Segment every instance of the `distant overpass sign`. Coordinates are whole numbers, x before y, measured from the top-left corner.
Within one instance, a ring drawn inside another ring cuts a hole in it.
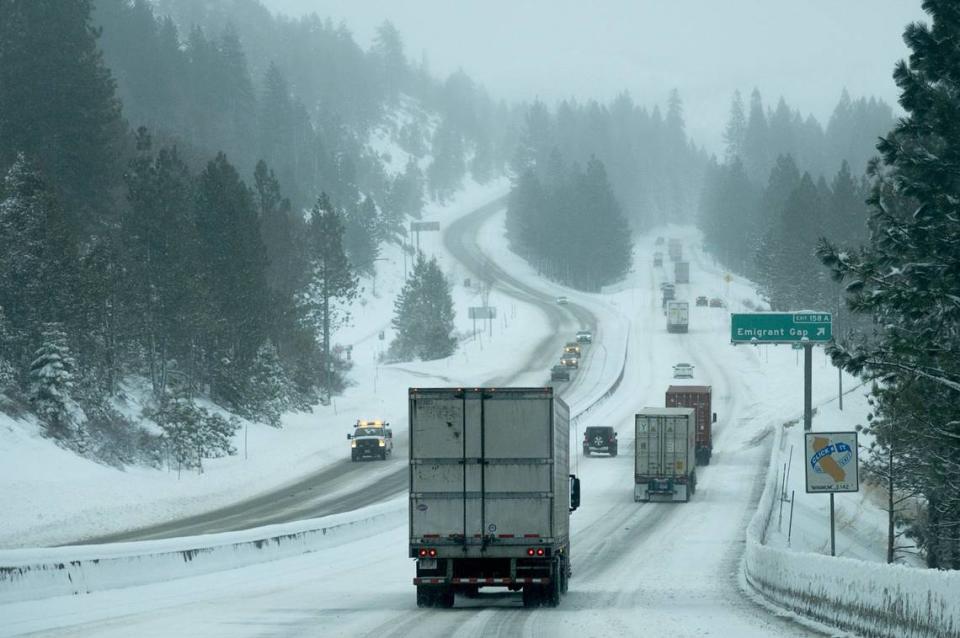
[[[802,343],[825,343],[832,340],[832,314],[825,312],[785,312],[781,313],[731,313],[731,342],[735,344],[743,343],[787,344]]]

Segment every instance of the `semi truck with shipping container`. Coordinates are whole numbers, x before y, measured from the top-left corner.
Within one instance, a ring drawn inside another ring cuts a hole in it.
[[[660,501],[688,502],[696,489],[695,430],[695,411],[691,408],[647,408],[635,415],[635,485],[634,498],[635,502]]]
[[[689,283],[689,262],[685,261],[678,261],[674,263],[675,284],[684,284]]]
[[[718,417],[712,411],[712,386],[694,385],[689,386],[681,385],[670,385],[666,391],[665,402],[665,407],[680,407],[691,408],[695,409],[696,431],[696,461],[698,465],[709,465],[712,454],[712,427]]]
[[[456,593],[475,596],[481,588],[494,587],[522,592],[523,606],[557,606],[571,574],[569,516],[580,504],[580,481],[569,473],[569,408],[549,387],[537,388],[410,388],[409,393],[409,557],[416,559],[417,604],[421,607],[453,607]]]
[[[666,301],[667,331],[671,333],[684,333],[688,332],[689,315],[689,303],[685,301],[671,300]]]

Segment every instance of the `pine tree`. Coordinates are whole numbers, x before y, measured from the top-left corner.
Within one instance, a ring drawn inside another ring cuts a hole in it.
[[[266,282],[266,257],[252,195],[224,154],[220,154],[206,166],[198,181],[196,219],[202,261],[203,293],[208,300],[207,313],[204,319],[213,397],[238,406],[242,398],[235,394],[256,351],[266,338],[266,321],[270,299]]]
[[[745,137],[747,125],[742,97],[739,90],[734,92],[731,104],[729,118],[724,131],[725,155],[726,162],[731,162],[735,158],[743,158],[744,150]]]
[[[464,142],[461,133],[454,128],[449,121],[444,120],[437,129],[434,135],[432,148],[434,158],[427,170],[427,178],[432,199],[444,203],[454,192],[460,188],[466,170]]]
[[[379,253],[378,230],[382,228],[376,203],[370,195],[366,195],[363,199],[348,211],[345,222],[344,245],[352,268],[357,272],[372,274],[375,267],[375,262]]]
[[[389,21],[385,21],[378,28],[370,53],[376,66],[378,80],[390,98],[396,98],[400,90],[405,84],[407,79],[408,67],[404,52],[402,38],[396,27]]]
[[[77,0],[65,4],[58,0],[3,2],[0,6],[0,168],[5,169],[14,163],[19,152],[36,159],[65,206],[66,221],[72,235],[97,221],[91,211],[103,211],[105,197],[118,176],[117,159],[123,133],[119,103],[114,94],[114,83],[97,47],[97,32],[91,24],[91,0]]]
[[[574,284],[586,289],[599,290],[602,286],[619,280],[624,277],[631,267],[633,246],[630,229],[610,186],[604,164],[592,156],[587,165],[579,191],[583,203],[580,224],[591,223],[591,230],[583,236],[584,245],[583,255],[575,269],[579,279]]]
[[[0,397],[6,393],[15,390],[18,384],[18,378],[17,371],[9,355],[15,348],[14,344],[15,340],[14,336],[8,323],[2,306],[0,306]]]
[[[196,189],[195,181],[176,148],[153,149],[151,136],[142,128],[137,135],[138,155],[131,161],[126,177],[129,206],[122,219],[122,229],[126,244],[125,283],[125,301],[139,337],[155,399],[165,401],[172,361],[181,361],[181,372],[197,376],[193,366],[199,354],[196,349],[208,310],[204,284],[212,282],[210,278],[201,278],[201,249],[197,236],[195,215]]]
[[[167,402],[160,408],[148,414],[157,424],[163,432],[162,436],[179,467],[196,467],[202,472],[202,459],[236,454],[232,439],[240,425],[233,417],[229,419],[200,407],[188,400],[172,400]]]
[[[250,371],[250,377],[244,397],[245,405],[244,416],[256,419],[274,427],[280,427],[282,414],[291,406],[292,386],[281,363],[276,349],[268,339],[258,350]]]
[[[63,211],[46,180],[37,167],[20,154],[6,175],[4,183],[5,198],[0,203],[0,305],[7,310],[7,317],[14,333],[35,335],[42,322],[53,320],[66,323],[77,318],[75,304],[77,265],[76,253]],[[27,341],[19,341],[20,347],[12,356],[23,365],[28,364],[31,347]]]
[[[769,130],[761,95],[755,88],[751,95],[750,111],[744,136],[743,151],[743,161],[748,175],[753,181],[762,182],[767,173],[772,152],[769,142]]]
[[[912,52],[908,62],[899,62],[893,76],[901,91],[901,104],[907,114],[878,145],[882,161],[870,166],[875,185],[871,197],[870,244],[854,253],[822,240],[818,252],[838,280],[847,280],[848,306],[855,313],[871,315],[879,328],[873,339],[832,345],[828,350],[836,363],[852,373],[879,381],[884,391],[877,401],[876,411],[885,421],[877,430],[900,429],[923,446],[916,458],[928,461],[911,470],[925,501],[924,515],[913,529],[931,567],[960,569],[960,498],[955,487],[960,479],[960,358],[960,308],[956,301],[960,296],[960,188],[955,176],[960,162],[960,81],[955,70],[960,67],[960,5],[949,0],[925,0],[923,7],[932,17],[932,24],[913,23],[907,27],[904,38]]]
[[[29,370],[29,398],[37,414],[55,437],[68,439],[72,437],[76,423],[74,419],[75,403],[72,397],[76,365],[67,342],[67,336],[60,323],[45,323],[41,335],[41,345],[35,354]]]
[[[447,357],[456,350],[453,304],[449,284],[433,257],[428,262],[420,252],[411,277],[405,284],[394,304],[395,316],[391,322],[397,334],[390,347],[391,355],[401,360],[419,359],[432,360]]]
[[[331,203],[326,194],[322,193],[312,211],[309,231],[312,276],[304,301],[307,308],[307,316],[318,330],[322,341],[324,380],[323,385],[328,403],[333,384],[331,353],[332,331],[348,318],[342,306],[356,297],[358,290],[358,280],[351,268],[343,248],[343,238],[344,232],[341,214]]]

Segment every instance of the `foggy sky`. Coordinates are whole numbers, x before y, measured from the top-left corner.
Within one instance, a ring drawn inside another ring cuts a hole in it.
[[[739,88],[746,101],[754,86],[760,89],[766,105],[773,107],[780,96],[805,115],[811,113],[825,126],[844,86],[854,97],[876,95],[896,108],[897,90],[891,77],[894,63],[909,54],[901,36],[907,22],[926,19],[918,0],[602,0],[593,3],[581,0],[262,0],[269,8],[294,16],[310,11],[346,23],[362,47],[368,48],[376,27],[387,18],[401,31],[409,58],[427,57],[432,72],[441,78],[461,67],[496,98],[527,100],[538,96],[551,104],[565,97],[606,100],[627,89],[638,104],[663,106],[669,90],[676,87],[684,101],[688,133],[713,153],[722,150],[721,135],[733,91]]]

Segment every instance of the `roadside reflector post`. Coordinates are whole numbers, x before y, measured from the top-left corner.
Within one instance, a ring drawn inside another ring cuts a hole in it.
[[[793,512],[794,508],[795,490],[791,490],[791,504],[789,520],[788,527],[788,548],[791,544],[792,530]]]

